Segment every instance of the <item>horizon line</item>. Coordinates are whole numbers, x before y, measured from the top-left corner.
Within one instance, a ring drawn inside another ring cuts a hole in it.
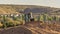
[[[30,6],[28,5],[33,6],[38,6],[47,7],[54,8],[58,8],[58,7],[48,6],[44,5],[40,5],[28,4],[0,4],[1,5],[26,5]],[[59,7],[59,8],[60,8],[60,7]]]

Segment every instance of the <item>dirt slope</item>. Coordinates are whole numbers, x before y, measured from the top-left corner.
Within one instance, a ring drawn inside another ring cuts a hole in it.
[[[56,23],[57,24],[51,23],[52,24],[45,23],[41,24],[40,22],[31,22],[27,24],[21,26],[21,25],[16,27],[8,28],[5,30],[6,29],[0,30],[0,34],[60,34],[60,25]]]
[[[60,28],[59,30],[60,26],[60,25],[56,24],[53,23],[49,24],[46,23],[42,24],[40,22],[36,22],[32,23],[34,22],[31,23],[26,25],[27,29],[31,30],[33,33],[34,34],[60,34]]]

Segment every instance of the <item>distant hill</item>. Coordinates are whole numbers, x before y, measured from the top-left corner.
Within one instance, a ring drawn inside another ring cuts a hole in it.
[[[6,14],[17,13],[21,13],[22,12],[27,13],[31,12],[36,13],[57,13],[55,12],[59,13],[60,9],[60,8],[56,8],[50,7],[41,6],[29,5],[8,5],[0,4],[0,14]]]

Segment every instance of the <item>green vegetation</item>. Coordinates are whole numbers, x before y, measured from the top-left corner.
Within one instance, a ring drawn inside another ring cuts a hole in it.
[[[31,16],[27,15],[21,14],[23,15],[17,16],[8,17],[6,16],[0,16],[0,28],[3,28],[1,27],[5,28],[14,26],[23,25],[26,23],[24,22],[29,22],[30,18],[30,17]],[[38,16],[34,17],[35,22],[36,21],[41,21],[39,22],[44,23],[46,21],[60,21],[60,17],[56,16],[50,16],[47,14],[41,14]]]
[[[4,16],[2,17],[0,17],[0,27],[3,28],[1,27],[5,28],[15,26],[20,25],[24,25],[25,23],[24,18],[23,20],[23,16],[18,17],[14,17],[13,15],[13,18]]]
[[[40,21],[43,21],[44,20],[43,15],[40,15]]]
[[[50,15],[48,18],[48,21],[52,21],[53,19]]]
[[[34,18],[36,22],[37,21],[60,21],[60,17],[56,16],[52,16],[47,14],[40,14],[39,17],[38,15],[36,19],[36,17]]]

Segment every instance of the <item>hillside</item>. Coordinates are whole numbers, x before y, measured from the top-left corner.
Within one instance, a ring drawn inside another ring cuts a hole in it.
[[[42,6],[29,5],[0,5],[0,14],[4,14],[17,13],[22,12],[27,13],[31,11],[31,12],[36,13],[53,13],[51,12],[55,13],[56,11],[59,12],[60,8],[55,8]]]

